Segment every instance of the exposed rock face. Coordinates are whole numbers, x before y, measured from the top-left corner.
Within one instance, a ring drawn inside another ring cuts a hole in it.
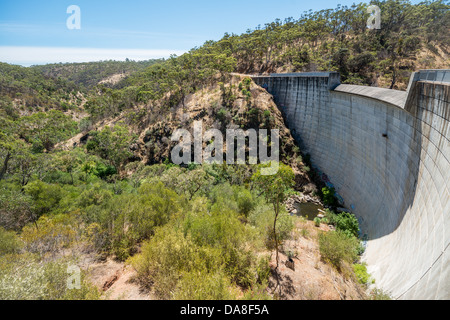
[[[229,81],[222,88],[219,81],[208,88],[189,95],[177,107],[171,108],[159,104],[138,107],[128,111],[113,119],[106,119],[95,125],[96,130],[101,130],[106,126],[112,126],[123,121],[139,139],[131,148],[134,154],[132,161],[140,161],[149,165],[162,163],[171,158],[171,152],[177,143],[170,140],[176,129],[186,129],[193,135],[194,121],[202,121],[203,133],[210,129],[219,129],[226,138],[226,129],[240,129],[244,130],[253,129],[278,129],[280,133],[280,159],[294,169],[296,186],[297,190],[313,193],[317,189],[304,170],[305,165],[300,156],[300,151],[290,131],[286,126],[282,114],[269,93],[253,82],[251,82],[248,88],[243,84],[247,76],[234,74]],[[89,133],[82,133],[65,143],[65,149],[87,143],[89,137]],[[224,156],[226,156],[226,143],[224,143]],[[138,120],[132,120],[139,114]],[[203,147],[206,147],[206,140]]]

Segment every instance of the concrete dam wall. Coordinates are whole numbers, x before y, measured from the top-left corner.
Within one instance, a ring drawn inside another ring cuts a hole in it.
[[[390,292],[395,299],[450,299],[450,255],[448,249],[450,238],[449,222],[450,214],[450,70],[430,70],[416,73],[412,76],[408,92],[369,87],[340,84],[340,75],[336,73],[276,74],[265,77],[254,77],[254,81],[268,90],[283,113],[287,125],[304,152],[310,154],[313,163],[334,186],[345,207],[360,219],[362,232],[368,239],[364,260],[368,263],[369,271],[376,279],[376,286]]]

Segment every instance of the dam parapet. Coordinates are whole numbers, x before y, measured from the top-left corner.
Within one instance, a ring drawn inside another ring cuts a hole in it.
[[[364,258],[377,281],[378,286],[388,291],[397,299],[450,299],[450,256],[447,250],[450,242],[448,227],[450,212],[450,70],[423,70],[413,74],[407,91],[341,84],[339,73],[333,72],[278,74],[253,77],[254,81],[272,94],[284,117],[287,125],[305,153],[309,153],[315,166],[324,172],[344,201],[344,206],[357,215],[364,233],[369,239],[366,253]]]

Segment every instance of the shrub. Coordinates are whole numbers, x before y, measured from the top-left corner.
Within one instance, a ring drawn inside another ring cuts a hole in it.
[[[364,264],[354,264],[353,266],[353,270],[357,278],[359,283],[363,285],[367,285],[371,281],[371,277],[369,273],[367,271],[367,266]]]
[[[216,117],[218,117],[216,118],[222,122],[224,122],[226,119],[228,115],[228,111],[225,108],[221,108],[217,113]]]
[[[139,278],[144,285],[148,285],[152,284],[156,294],[162,299],[170,299],[184,273],[199,271],[207,272],[218,265],[219,256],[217,251],[198,248],[189,236],[185,237],[182,232],[176,230],[172,227],[164,227],[157,230],[154,237],[143,245],[142,249],[142,253],[131,258],[127,261],[136,269]]]
[[[261,257],[258,262],[257,267],[257,276],[258,274],[257,282],[260,284],[265,284],[269,280],[271,269],[269,264],[270,260],[268,256],[264,257]]]
[[[166,225],[172,216],[177,214],[180,210],[181,206],[179,196],[174,192],[169,189],[165,188],[161,181],[153,184],[145,183],[138,189],[138,194],[129,194],[125,193],[108,199],[99,207],[91,207],[86,222],[95,228],[99,234],[94,236],[93,235],[87,236],[92,240],[91,244],[101,245],[103,251],[114,253],[119,260],[125,261],[129,256],[133,254],[138,243],[152,236],[156,227]]]
[[[12,230],[19,231],[24,226],[28,223],[34,220],[34,214],[33,201],[30,196],[26,195],[19,191],[11,191],[7,189],[0,189],[0,226],[8,230]]]
[[[317,217],[317,218],[314,219],[314,222],[316,227],[320,227],[321,223],[321,219]]]
[[[67,280],[70,275],[67,272],[68,266],[72,264],[70,261],[60,260],[48,262],[39,261],[31,255],[22,255],[20,256],[10,256],[0,257],[0,300],[96,300],[100,298],[100,293],[96,288],[86,281],[84,273],[81,273],[80,278],[81,289],[69,289],[67,285]]]
[[[252,84],[252,79],[248,77],[247,77],[243,79],[243,84],[247,87],[245,88],[250,88],[251,82]]]
[[[211,192],[209,193],[209,197],[211,205],[211,210],[215,210],[216,207],[216,211],[220,211],[221,209],[225,208],[230,211],[236,212],[240,211],[239,210],[238,204],[236,200],[236,196],[235,192],[229,183],[223,183],[212,188]]]
[[[322,258],[324,261],[328,262],[334,266],[339,270],[344,262],[353,263],[357,259],[357,255],[358,241],[356,238],[349,238],[346,234],[341,231],[334,232],[322,233],[319,236],[319,247]]]
[[[336,226],[337,229],[343,232],[349,237],[358,237],[358,236],[360,232],[359,223],[356,217],[352,214],[345,212],[334,217],[334,222]]]
[[[392,298],[390,294],[386,292],[381,289],[375,288],[371,293],[371,300],[392,300]]]
[[[260,234],[261,234],[267,248],[271,250],[275,248],[275,243],[273,231],[274,215],[273,209],[271,205],[267,204],[260,204],[253,210],[249,216],[249,220],[251,224],[255,226]],[[284,210],[282,210],[278,218],[277,223],[277,234],[278,242],[281,243],[286,240],[290,238],[291,232],[294,228],[294,224],[290,215]]]
[[[26,194],[31,196],[34,202],[35,210],[38,215],[43,215],[41,214],[47,213],[56,208],[63,197],[63,193],[61,187],[58,185],[47,184],[38,180],[30,183],[25,187]]]
[[[191,214],[186,219],[185,224],[184,233],[189,234],[197,245],[202,247],[206,246],[219,249],[222,263],[225,271],[230,277],[233,282],[245,287],[251,286],[254,282],[254,264],[255,258],[251,248],[253,239],[255,232],[247,226],[240,222],[236,213],[224,208],[215,207],[210,213]]]
[[[14,232],[9,232],[4,229],[0,226],[0,256],[8,254],[14,254],[19,252],[22,248],[22,243],[18,237]]]
[[[233,189],[234,193],[234,197],[238,206],[239,213],[245,215],[243,216],[248,217],[249,213],[253,210],[255,206],[255,202],[253,196],[249,190],[244,187],[238,186],[234,186]]]
[[[176,300],[232,300],[236,299],[235,295],[230,290],[231,284],[229,280],[223,272],[210,273],[200,272],[191,272],[182,276],[182,277],[178,283],[172,297]]]
[[[115,167],[113,166],[106,165],[102,163],[98,163],[96,167],[94,173],[94,175],[102,179],[104,179],[113,175],[117,174],[117,171]]]
[[[334,188],[330,188],[326,187],[322,189],[323,201],[326,206],[328,206],[333,207],[337,205],[337,201],[335,197],[335,193],[336,193]]]
[[[53,253],[68,247],[77,240],[77,232],[74,227],[76,223],[72,216],[66,215],[60,215],[52,217],[42,216],[37,222],[37,227],[33,224],[24,227],[21,236],[25,243],[26,248],[29,252],[36,253],[41,253],[53,252]]]

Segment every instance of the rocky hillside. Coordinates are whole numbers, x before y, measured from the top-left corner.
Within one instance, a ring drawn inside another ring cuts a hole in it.
[[[303,161],[301,153],[284,121],[280,111],[275,104],[271,95],[265,90],[257,85],[249,77],[238,75],[232,75],[226,84],[218,81],[199,91],[188,95],[182,103],[168,110],[161,107],[157,104],[146,104],[121,113],[118,117],[103,120],[93,125],[95,132],[100,131],[108,126],[112,127],[116,125],[125,124],[136,137],[131,147],[133,154],[130,160],[139,161],[147,165],[159,164],[170,161],[170,153],[177,142],[171,142],[172,135],[176,129],[186,129],[193,134],[193,125],[195,121],[201,121],[205,132],[210,129],[219,129],[226,138],[226,129],[240,129],[244,130],[253,129],[280,129],[280,158],[295,170],[297,187],[300,191],[305,186],[312,187],[308,175],[309,169]],[[91,132],[84,132],[64,143],[64,149],[68,150],[74,147],[86,145],[90,139]],[[224,144],[224,157],[226,157],[226,144]],[[205,148],[207,142],[203,142]]]

